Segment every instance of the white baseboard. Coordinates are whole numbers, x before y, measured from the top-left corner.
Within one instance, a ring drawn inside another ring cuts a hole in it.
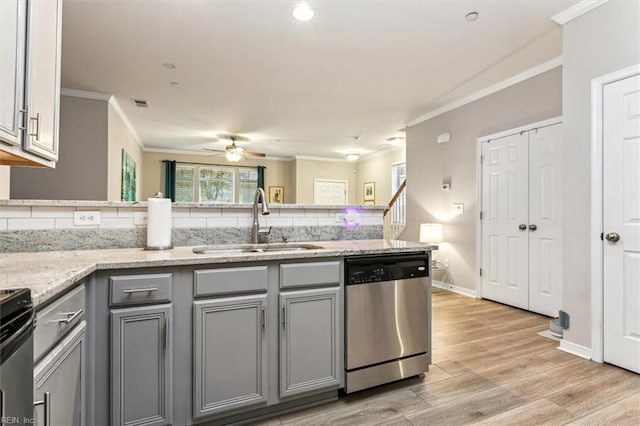
[[[592,360],[592,352],[591,348],[585,347],[568,341],[562,340],[558,349],[571,354],[587,359]]]
[[[443,289],[470,297],[477,298],[477,292],[466,288],[450,284],[435,280],[432,280],[432,286]]]

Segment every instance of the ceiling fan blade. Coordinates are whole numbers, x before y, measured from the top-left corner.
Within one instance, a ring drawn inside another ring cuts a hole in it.
[[[242,155],[246,157],[259,157],[263,158],[267,155],[263,153],[252,152],[244,151]]]
[[[223,150],[208,148],[203,148],[203,150],[214,152],[224,153],[227,151]]]

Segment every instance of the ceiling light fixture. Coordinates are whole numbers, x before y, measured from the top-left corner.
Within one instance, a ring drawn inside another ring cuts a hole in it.
[[[346,159],[349,161],[354,161],[358,160],[358,159],[360,155],[357,153],[349,153],[347,154],[346,155]]]
[[[242,153],[231,151],[227,151],[225,155],[225,158],[230,162],[238,162],[244,157],[240,154]]]
[[[476,21],[479,17],[479,13],[475,11],[468,13],[465,17],[466,21],[471,22],[472,22]]]
[[[405,140],[405,138],[403,137],[390,137],[392,138],[388,138],[387,141],[390,145],[394,146],[398,146],[402,144]]]
[[[303,21],[307,21],[311,20],[314,16],[314,12],[313,11],[308,5],[304,3],[300,3],[293,11],[292,13],[294,17],[298,20]]]

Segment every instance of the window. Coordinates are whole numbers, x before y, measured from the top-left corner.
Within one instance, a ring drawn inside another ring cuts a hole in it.
[[[406,180],[406,163],[400,163],[392,165],[392,190],[391,197],[395,194],[399,188],[401,186],[402,182]]]
[[[257,169],[253,168],[239,168],[239,192],[238,203],[253,203],[254,195],[258,186],[258,173]]]
[[[177,164],[176,169],[175,194],[176,202],[224,203],[253,203],[253,198],[257,188],[258,172],[255,167],[235,167]]]
[[[194,202],[194,167],[192,166],[176,165],[175,195],[176,202]]]
[[[206,167],[202,166],[199,170],[199,201],[202,203],[234,203],[234,169],[221,167]]]

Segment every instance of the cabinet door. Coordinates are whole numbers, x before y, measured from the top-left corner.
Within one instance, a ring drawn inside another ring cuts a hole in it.
[[[58,345],[53,348],[34,369],[34,401],[39,403],[34,408],[35,424],[42,425],[67,425],[72,426],[84,424],[85,404],[84,392],[85,374],[84,370],[85,346],[85,335],[86,323],[82,322]],[[50,414],[49,422],[45,422],[46,411]]]
[[[30,0],[28,10],[27,62],[26,85],[26,99],[27,109],[26,136],[24,142],[24,149],[32,153],[51,160],[58,160],[58,137],[60,78],[61,26],[62,0]]]
[[[111,387],[112,425],[163,425],[172,423],[172,376],[171,372],[172,346],[170,322],[171,318],[171,305],[162,305],[111,310],[111,368],[112,380]]]
[[[339,329],[339,288],[322,289],[284,292],[280,294],[281,315],[280,322],[280,396],[285,397],[319,389],[336,388],[339,384],[339,356],[340,352]]]
[[[266,322],[267,295],[228,298],[194,302],[194,361],[193,400],[194,418],[205,416],[251,405],[267,403],[267,355]]]
[[[26,37],[26,0],[1,0],[0,5],[0,140],[18,146],[21,142],[21,117],[20,110],[23,104],[24,74],[24,60]]]

